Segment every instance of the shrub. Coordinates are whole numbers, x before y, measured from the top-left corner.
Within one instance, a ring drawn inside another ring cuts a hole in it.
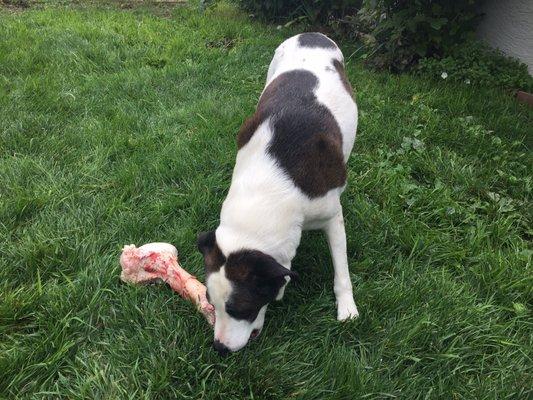
[[[353,20],[355,30],[362,25],[359,21],[362,17],[371,15],[373,23],[370,33],[373,37],[371,62],[375,67],[386,68],[396,71],[401,71],[411,67],[417,63],[419,59],[427,57],[439,57],[444,55],[455,45],[463,42],[469,38],[475,29],[481,17],[479,10],[481,3],[485,0],[377,0],[366,5]]]
[[[341,18],[346,15],[354,14],[360,7],[364,0],[259,0],[237,0],[240,7],[262,19],[270,21],[278,21],[289,20],[301,17],[305,17],[309,23],[314,24],[328,25],[333,19]]]
[[[302,19],[315,28],[319,25],[335,37],[362,42],[366,61],[374,67],[399,72],[415,67],[417,72],[440,78],[444,71],[447,79],[483,85],[493,85],[507,88],[532,90],[532,80],[523,64],[483,45],[473,40],[473,33],[483,15],[479,11],[484,0],[322,0],[237,0],[240,7],[264,20],[277,22],[298,19]]]
[[[527,66],[512,58],[504,56],[501,52],[476,41],[470,41],[462,45],[453,47],[445,58],[425,58],[421,59],[417,68],[418,72],[442,79],[443,75],[447,79],[472,84],[489,85],[512,89],[522,89],[528,91],[533,91],[533,79],[528,73]]]
[[[478,8],[484,0],[308,0],[300,1],[292,0],[236,0],[242,8],[265,20],[276,21],[305,17],[309,23],[325,25],[327,29],[333,30],[335,35],[351,39],[362,38],[370,54],[369,61],[373,66],[398,71],[408,69],[417,63],[421,58],[445,55],[449,48],[466,40],[474,30],[481,16]]]

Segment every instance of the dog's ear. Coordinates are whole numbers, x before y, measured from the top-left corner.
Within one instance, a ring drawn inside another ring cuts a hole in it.
[[[212,250],[216,244],[216,238],[215,231],[211,231],[209,232],[203,232],[198,235],[197,241],[197,245],[198,249],[204,256]]]
[[[223,265],[226,260],[223,254],[217,244],[216,239],[215,231],[211,231],[202,233],[198,236],[197,243],[198,250],[202,253],[204,257],[204,261],[206,269],[206,274],[213,272],[217,270]]]
[[[270,280],[273,280],[286,277],[287,276],[293,279],[298,279],[298,274],[294,271],[290,270],[285,267],[277,262],[276,260],[269,256],[265,257],[262,262],[262,267],[258,273],[263,277]]]

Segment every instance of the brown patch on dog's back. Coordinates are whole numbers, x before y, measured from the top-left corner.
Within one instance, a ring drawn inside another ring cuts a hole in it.
[[[284,83],[284,79],[279,79],[281,75],[270,83],[264,91],[259,100],[255,113],[244,122],[239,131],[237,138],[238,149],[240,149],[247,144],[261,123],[274,113],[279,99],[277,95],[278,88]]]
[[[352,98],[354,97],[352,86],[347,78],[344,67],[342,63],[336,59],[332,59],[332,63],[336,70],[339,75],[343,85]]]
[[[237,139],[239,149],[248,143],[261,123],[269,118],[273,134],[268,151],[291,178],[295,184],[307,195],[312,198],[324,195],[333,188],[342,186],[346,180],[346,170],[342,150],[342,134],[334,117],[327,107],[317,101],[314,90],[318,85],[318,79],[312,72],[305,70],[293,70],[281,74],[268,85],[259,101],[256,113],[243,124]]]
[[[253,135],[257,129],[261,122],[261,113],[258,105],[258,108],[254,114],[250,117],[245,120],[240,129],[237,136],[237,146],[239,150],[245,145],[246,145]]]
[[[334,188],[343,186],[346,181],[347,174],[342,151],[342,136],[334,134],[334,129],[328,131],[317,133],[310,138],[306,146],[302,146],[300,156],[285,160],[285,164],[290,168],[291,174],[297,185],[311,198],[321,196],[325,194],[330,190]]]

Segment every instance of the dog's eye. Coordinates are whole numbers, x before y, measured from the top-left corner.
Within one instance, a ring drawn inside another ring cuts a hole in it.
[[[250,310],[244,309],[241,310],[229,305],[226,306],[226,311],[229,316],[236,319],[241,320],[247,320],[251,322],[254,321],[257,316],[258,312],[254,310]]]

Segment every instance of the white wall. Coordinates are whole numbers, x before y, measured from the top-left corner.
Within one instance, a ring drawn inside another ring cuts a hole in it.
[[[498,48],[508,55],[519,59],[528,66],[529,73],[533,76],[533,0],[488,0],[483,8],[484,16],[478,30],[478,37],[494,47]]]

